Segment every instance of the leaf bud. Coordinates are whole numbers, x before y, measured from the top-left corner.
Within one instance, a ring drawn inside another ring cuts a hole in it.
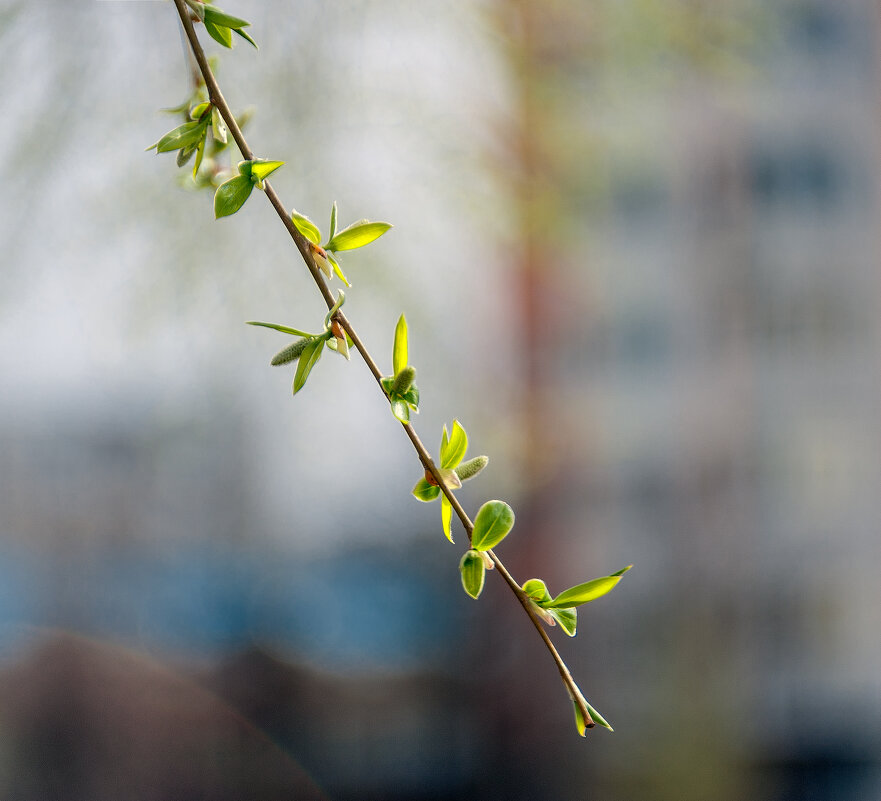
[[[299,358],[306,347],[312,341],[308,338],[302,338],[290,344],[275,354],[271,361],[271,366],[276,366],[286,364]]]
[[[487,466],[489,460],[487,455],[481,455],[468,460],[460,464],[454,468],[456,473],[462,482],[474,477]]]
[[[398,372],[392,385],[392,392],[399,396],[404,395],[410,388],[415,380],[416,372],[415,368],[411,366],[406,366]]]

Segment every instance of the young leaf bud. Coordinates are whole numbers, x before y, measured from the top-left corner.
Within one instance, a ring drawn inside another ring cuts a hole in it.
[[[471,479],[487,466],[489,460],[487,455],[481,455],[468,460],[460,464],[454,468],[456,473],[461,481]]]
[[[463,556],[459,565],[461,576],[462,584],[465,591],[470,597],[477,599],[483,589],[485,576],[483,560],[478,552],[474,550],[468,550]]]
[[[410,388],[415,380],[416,372],[414,367],[410,366],[406,366],[396,375],[392,387],[392,392],[399,396],[403,396]]]
[[[276,366],[286,364],[299,358],[311,340],[307,338],[302,338],[295,341],[278,352],[271,360],[271,365]]]

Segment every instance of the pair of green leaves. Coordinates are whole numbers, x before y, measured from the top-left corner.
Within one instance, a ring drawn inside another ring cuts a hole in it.
[[[468,436],[458,420],[453,420],[452,433],[448,433],[446,425],[444,425],[440,449],[440,458],[438,472],[445,485],[451,490],[460,488],[463,481],[473,478],[488,464],[488,457],[482,455],[463,462],[468,444]],[[426,470],[425,476],[417,482],[412,491],[413,496],[423,502],[430,502],[441,496],[442,523],[445,536],[452,542],[451,528],[452,508],[449,500],[441,491],[430,471]]]
[[[544,621],[551,625],[558,623],[568,636],[575,636],[576,632],[577,616],[576,607],[597,599],[608,593],[617,585],[621,578],[633,565],[629,565],[616,573],[573,586],[553,598],[550,595],[544,582],[539,579],[531,579],[524,583],[522,588],[531,601],[533,608]]]
[[[257,44],[244,29],[250,26],[249,22],[224,12],[212,5],[195,0],[186,0],[187,4],[204,24],[207,33],[216,41],[225,47],[232,48],[233,44],[232,34],[235,33],[257,48]]]
[[[462,583],[465,592],[473,598],[478,598],[484,586],[485,570],[493,568],[494,564],[492,558],[488,552],[502,541],[512,529],[515,521],[514,512],[508,504],[499,500],[491,500],[482,505],[475,519],[471,539],[471,548],[463,555],[459,566]]]
[[[393,349],[393,376],[383,376],[380,383],[389,399],[393,414],[401,423],[409,424],[411,411],[418,414],[419,392],[418,387],[414,384],[416,372],[414,368],[408,364],[408,329],[405,317],[402,313],[396,325]]]
[[[234,214],[245,204],[255,186],[263,190],[263,181],[273,172],[286,162],[255,159],[240,162],[238,166],[238,175],[226,181],[217,188],[214,199],[214,210],[216,219]]]
[[[356,249],[370,244],[389,230],[393,226],[385,222],[372,222],[366,219],[362,219],[337,232],[337,205],[334,201],[331,212],[329,237],[326,242],[321,246],[322,233],[313,221],[295,210],[291,214],[291,219],[297,229],[312,245],[312,253],[317,265],[329,279],[334,272],[349,288],[351,284],[343,273],[334,254],[338,252]]]
[[[246,324],[273,329],[299,338],[272,356],[271,365],[280,366],[297,360],[297,366],[292,385],[292,392],[295,396],[303,387],[311,372],[320,359],[326,346],[344,356],[348,359],[351,340],[335,321],[333,317],[345,301],[345,294],[340,290],[337,301],[325,317],[325,331],[319,334],[314,334],[294,328],[278,324],[255,321],[250,321]]]

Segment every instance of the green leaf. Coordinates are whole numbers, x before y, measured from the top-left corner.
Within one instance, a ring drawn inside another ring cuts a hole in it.
[[[208,111],[211,105],[209,101],[204,101],[192,107],[189,111],[189,115],[192,120],[201,120],[203,114]]]
[[[244,39],[252,45],[256,49],[260,49],[255,41],[245,30],[240,28],[237,28],[232,31]]]
[[[410,409],[407,403],[403,399],[393,396],[390,400],[391,404],[391,408],[394,415],[399,421],[405,424],[409,424],[410,416]]]
[[[585,703],[588,709],[588,711],[595,723],[611,731],[615,731],[612,727],[600,713],[585,699]]]
[[[396,376],[408,365],[408,328],[406,319],[403,313],[397,322],[395,330],[393,350],[393,371]]]
[[[251,178],[252,170],[254,162],[253,160],[243,160],[245,161],[240,161],[237,167],[239,174],[246,177],[250,180]]]
[[[472,547],[477,550],[484,551],[492,549],[504,539],[513,527],[515,520],[514,512],[508,504],[499,500],[492,500],[483,504],[478,512],[474,522],[474,528],[472,534]]]
[[[255,175],[257,181],[261,182],[273,172],[285,164],[283,161],[272,161],[261,159],[252,161],[251,170],[252,180]]]
[[[523,591],[534,601],[540,605],[551,599],[544,581],[540,579],[530,579],[522,585]]]
[[[483,560],[479,553],[472,549],[465,552],[460,562],[459,566],[463,588],[470,597],[477,599],[483,589],[485,577],[485,568]]]
[[[294,396],[304,386],[309,375],[313,368],[319,361],[324,350],[325,337],[321,336],[313,339],[306,347],[303,351],[299,359],[297,370],[293,382],[292,389]]]
[[[254,185],[248,177],[239,175],[223,183],[216,191],[214,199],[214,207],[216,219],[234,214],[241,208],[252,192]]]
[[[359,221],[334,235],[325,246],[325,250],[344,251],[359,248],[371,243],[381,236],[392,227],[390,223],[380,222]]]
[[[548,613],[556,620],[567,635],[573,638],[576,633],[577,613],[575,609],[547,609]]]
[[[634,568],[632,564],[610,575],[613,576],[622,576],[631,569]]]
[[[411,411],[418,412],[418,406],[420,397],[418,388],[413,384],[406,392],[401,395],[402,399],[406,401],[410,407]]]
[[[430,484],[425,478],[421,478],[413,488],[412,493],[417,500],[424,502],[430,502],[436,499],[440,493],[440,489],[437,485]]]
[[[207,33],[216,41],[225,47],[232,48],[232,33],[230,28],[213,23],[206,19],[204,25]]]
[[[595,579],[572,587],[560,593],[551,603],[547,604],[547,608],[573,608],[589,602],[601,597],[611,591],[621,579],[621,573]]]
[[[575,700],[572,700],[575,715],[576,729],[581,737],[586,737],[586,722],[580,706]]]
[[[444,533],[447,538],[451,543],[454,542],[451,532],[451,528],[452,506],[446,495],[441,495],[441,502],[442,522]]]
[[[321,239],[320,229],[306,216],[298,213],[295,209],[291,213],[291,218],[295,226],[302,235],[313,244],[318,245]]]
[[[381,386],[382,386],[386,394],[388,395],[392,392],[394,384],[395,378],[394,376],[385,376],[380,379]]]
[[[204,7],[204,19],[216,25],[232,29],[239,29],[245,27],[250,26],[249,22],[245,20],[226,13],[216,7],[206,4]]]
[[[327,252],[327,260],[332,266],[334,272],[347,287],[351,287],[351,284],[345,275],[342,271],[338,262],[330,252]]]
[[[468,441],[467,435],[464,429],[458,421],[454,419],[451,433],[445,447],[442,443],[440,458],[441,458],[441,466],[445,468],[454,468],[460,463],[467,449]]]
[[[337,204],[334,200],[332,207],[330,219],[329,235],[329,239],[331,239],[335,236],[337,224]]]
[[[197,144],[200,139],[204,137],[208,122],[208,119],[200,121],[198,120],[185,123],[168,132],[156,143],[147,149],[156,148],[158,153],[175,151],[188,146]]]
[[[295,336],[313,338],[317,335],[297,329],[277,324],[255,321],[247,321],[246,324],[256,326],[264,327]]]
[[[195,180],[203,159],[207,137],[203,137],[199,142],[197,148],[196,157],[192,174],[193,180]]]

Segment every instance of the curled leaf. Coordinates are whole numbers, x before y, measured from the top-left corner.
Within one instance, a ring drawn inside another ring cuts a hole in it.
[[[477,551],[470,549],[465,553],[460,561],[459,566],[463,588],[470,597],[477,599],[483,589],[485,577],[485,569],[482,557]]]
[[[295,226],[302,235],[308,240],[315,245],[319,245],[321,238],[320,229],[306,216],[298,213],[295,209],[291,213],[291,218]]]

